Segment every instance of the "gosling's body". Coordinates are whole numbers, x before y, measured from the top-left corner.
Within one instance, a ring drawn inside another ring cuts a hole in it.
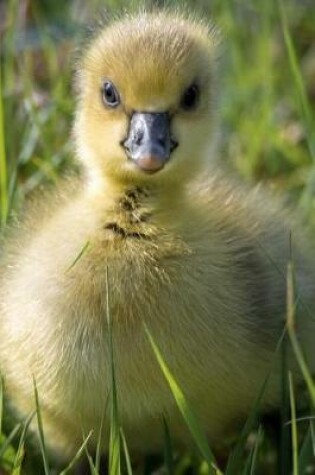
[[[290,252],[291,223],[263,192],[240,189],[212,172],[202,173],[211,143],[213,121],[210,96],[201,112],[184,115],[175,111],[172,126],[178,146],[162,169],[153,174],[144,172],[141,166],[130,164],[120,144],[128,131],[127,110],[169,111],[171,98],[180,96],[175,87],[170,93],[163,82],[164,57],[156,64],[163,45],[155,50],[154,43],[143,49],[147,54],[146,73],[134,60],[131,80],[119,85],[124,111],[106,109],[104,117],[99,96],[93,99],[93,89],[103,77],[113,77],[128,64],[123,32],[128,27],[136,44],[141,46],[159,31],[174,48],[174,31],[190,40],[194,55],[185,58],[185,44],[176,51],[179,70],[194,62],[191,79],[205,67],[202,54],[210,60],[213,41],[202,24],[192,23],[180,17],[163,13],[124,20],[124,29],[114,25],[90,47],[80,74],[81,96],[75,130],[78,152],[88,172],[88,178],[50,211],[29,219],[25,238],[18,237],[10,243],[1,280],[0,321],[0,361],[8,396],[19,415],[25,415],[34,409],[33,375],[36,379],[47,444],[61,455],[72,456],[82,442],[82,434],[94,430],[92,441],[96,442],[110,387],[110,362],[108,346],[107,301],[107,273],[110,313],[113,324],[113,344],[120,419],[130,450],[145,452],[160,449],[163,443],[162,416],[167,416],[175,443],[189,443],[189,435],[154,356],[144,329],[144,322],[150,330],[166,361],[200,418],[212,443],[216,444],[245,417],[254,402],[274,359],[273,371],[264,401],[265,407],[279,404],[281,382],[278,359],[273,356],[284,326],[286,286],[285,275]],[[293,231],[293,255],[296,262],[298,287],[308,306],[314,293],[314,257]],[[114,66],[100,66],[101,44],[107,50],[115,39],[120,59]],[[308,356],[312,358],[311,320],[303,314],[299,331]],[[108,439],[108,416],[106,412],[103,434],[104,447]],[[157,68],[161,76],[152,81]]]

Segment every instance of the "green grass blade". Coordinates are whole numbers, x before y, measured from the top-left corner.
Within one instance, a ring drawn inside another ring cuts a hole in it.
[[[165,362],[160,351],[153,338],[147,326],[145,324],[145,330],[154,353],[161,369],[168,383],[178,407],[186,423],[201,454],[207,462],[212,473],[220,474],[222,473],[218,468],[215,458],[209,447],[207,439],[198,419],[197,418],[187,400],[185,397],[183,392],[177,383],[173,375]]]
[[[107,395],[106,400],[102,414],[100,426],[98,436],[96,451],[95,458],[95,468],[98,473],[100,470],[101,459],[102,451],[102,445],[101,447],[102,441],[102,435],[105,418],[106,413],[109,400],[109,398]]]
[[[24,447],[27,431],[31,422],[34,417],[37,411],[33,411],[26,419],[23,424],[23,427],[18,447],[14,461],[13,465],[12,474],[15,475],[19,475],[21,472],[21,467],[24,457],[25,453],[24,451]]]
[[[14,463],[14,467],[13,467],[11,475],[22,475],[21,469],[22,471],[22,465],[25,455],[24,441],[19,447],[19,451],[17,455],[16,456]]]
[[[171,439],[170,432],[165,416],[163,416],[164,439],[164,459],[166,468],[169,475],[175,474],[174,473],[174,465],[173,452],[172,443]]]
[[[290,396],[291,418],[291,426],[292,448],[292,453],[293,471],[293,475],[299,475],[298,458],[298,438],[297,431],[296,412],[296,408],[294,392],[292,374],[293,373],[289,372],[289,386]]]
[[[91,475],[99,475],[99,471],[97,470],[94,462],[92,457],[89,452],[88,449],[87,445],[86,444],[84,448],[85,450],[86,457],[87,459],[89,464],[90,472]],[[83,438],[85,438],[84,435]]]
[[[5,440],[0,450],[0,460],[4,457],[5,453],[16,436],[20,430],[22,426],[21,422],[20,424],[19,422],[13,429]]]
[[[75,455],[66,468],[60,472],[60,475],[67,475],[71,472],[74,467],[78,462],[80,459],[82,455],[85,451],[90,438],[91,438],[92,434],[92,431],[90,431]]]
[[[110,412],[110,429],[109,452],[109,475],[118,475],[121,473],[120,462],[120,431],[118,409],[116,385],[115,372],[113,347],[112,328],[112,322],[110,313],[109,296],[108,266],[106,269],[106,294],[107,316],[108,337],[110,368],[111,389],[110,398],[111,403]]]
[[[74,267],[82,257],[87,251],[89,249],[90,245],[90,241],[86,241],[82,248],[74,259],[73,261],[66,270],[66,272],[68,272],[74,268]]]
[[[295,328],[295,303],[294,274],[294,270],[293,263],[289,261],[287,271],[287,327],[292,347],[300,368],[308,389],[310,395],[313,408],[315,407],[315,385],[313,379],[306,362],[301,348],[296,335]]]
[[[124,455],[125,457],[125,461],[126,465],[127,475],[132,475],[133,471],[132,470],[131,460],[130,457],[126,440],[124,433],[122,428],[121,427],[120,432],[122,442]]]
[[[310,139],[313,121],[312,113],[310,105],[308,100],[306,91],[304,83],[298,63],[297,57],[290,33],[289,31],[286,13],[286,10],[284,6],[283,0],[278,0],[279,9],[280,13],[280,17],[284,38],[287,51],[289,59],[289,62],[295,83],[299,101],[301,106],[301,110],[307,132],[307,139],[310,153],[314,162],[315,160],[315,152],[314,147]]]
[[[288,361],[287,357],[288,353],[288,336],[286,332],[283,339],[283,343],[281,349],[281,397],[280,418],[281,422],[280,435],[280,452],[279,456],[280,472],[281,475],[285,475],[291,472],[291,460],[288,454],[291,453],[291,438],[290,429],[288,426],[287,422],[290,418],[290,400],[288,384]]]
[[[39,434],[39,439],[40,451],[41,451],[44,468],[44,471],[45,475],[49,475],[50,472],[49,467],[46,449],[45,442],[43,427],[42,419],[41,415],[39,399],[37,387],[35,378],[33,378],[34,390],[35,403],[37,418],[37,422]]]

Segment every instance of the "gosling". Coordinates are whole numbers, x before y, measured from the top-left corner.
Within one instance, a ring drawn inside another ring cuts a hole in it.
[[[126,16],[101,29],[87,47],[77,72],[78,99],[74,130],[77,157],[84,167],[80,183],[64,182],[57,197],[50,196],[33,204],[25,220],[8,239],[2,261],[0,308],[0,364],[9,401],[20,419],[34,410],[34,377],[38,391],[46,443],[60,458],[72,457],[82,442],[82,435],[93,431],[90,441],[92,448],[96,446],[101,421],[111,388],[107,304],[110,312],[120,421],[130,450],[143,453],[159,450],[163,443],[162,415],[166,416],[175,445],[190,444],[190,437],[150,346],[144,325],[148,328],[177,381],[201,420],[211,444],[219,444],[248,414],[269,371],[273,368],[263,402],[265,408],[279,405],[281,381],[276,348],[284,328],[286,293],[286,267],[292,253],[296,266],[296,279],[301,301],[312,309],[315,293],[314,278],[315,260],[306,239],[298,236],[291,219],[265,192],[241,187],[211,167],[217,125],[216,117],[218,34],[205,23],[183,14],[162,11]],[[314,369],[313,328],[308,314],[301,305],[298,326],[298,333],[310,364]],[[106,411],[102,435],[103,448],[108,445],[109,419]]]

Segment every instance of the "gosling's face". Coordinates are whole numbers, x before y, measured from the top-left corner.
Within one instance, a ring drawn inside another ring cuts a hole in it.
[[[206,150],[212,140],[215,86],[215,39],[205,25],[164,13],[154,14],[143,14],[114,23],[99,34],[85,54],[78,75],[80,94],[77,117],[74,130],[79,155],[94,178],[106,178],[129,184],[152,182],[183,182],[191,178],[200,167],[207,156]]]

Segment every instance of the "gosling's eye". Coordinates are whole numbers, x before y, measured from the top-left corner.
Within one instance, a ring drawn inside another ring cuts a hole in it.
[[[197,84],[193,84],[187,88],[182,97],[181,102],[181,107],[185,110],[193,110],[198,104],[199,100],[200,92],[199,88]]]
[[[102,97],[104,104],[105,104],[110,107],[116,107],[118,106],[120,102],[120,98],[117,90],[113,84],[109,81],[105,81],[102,87]]]

